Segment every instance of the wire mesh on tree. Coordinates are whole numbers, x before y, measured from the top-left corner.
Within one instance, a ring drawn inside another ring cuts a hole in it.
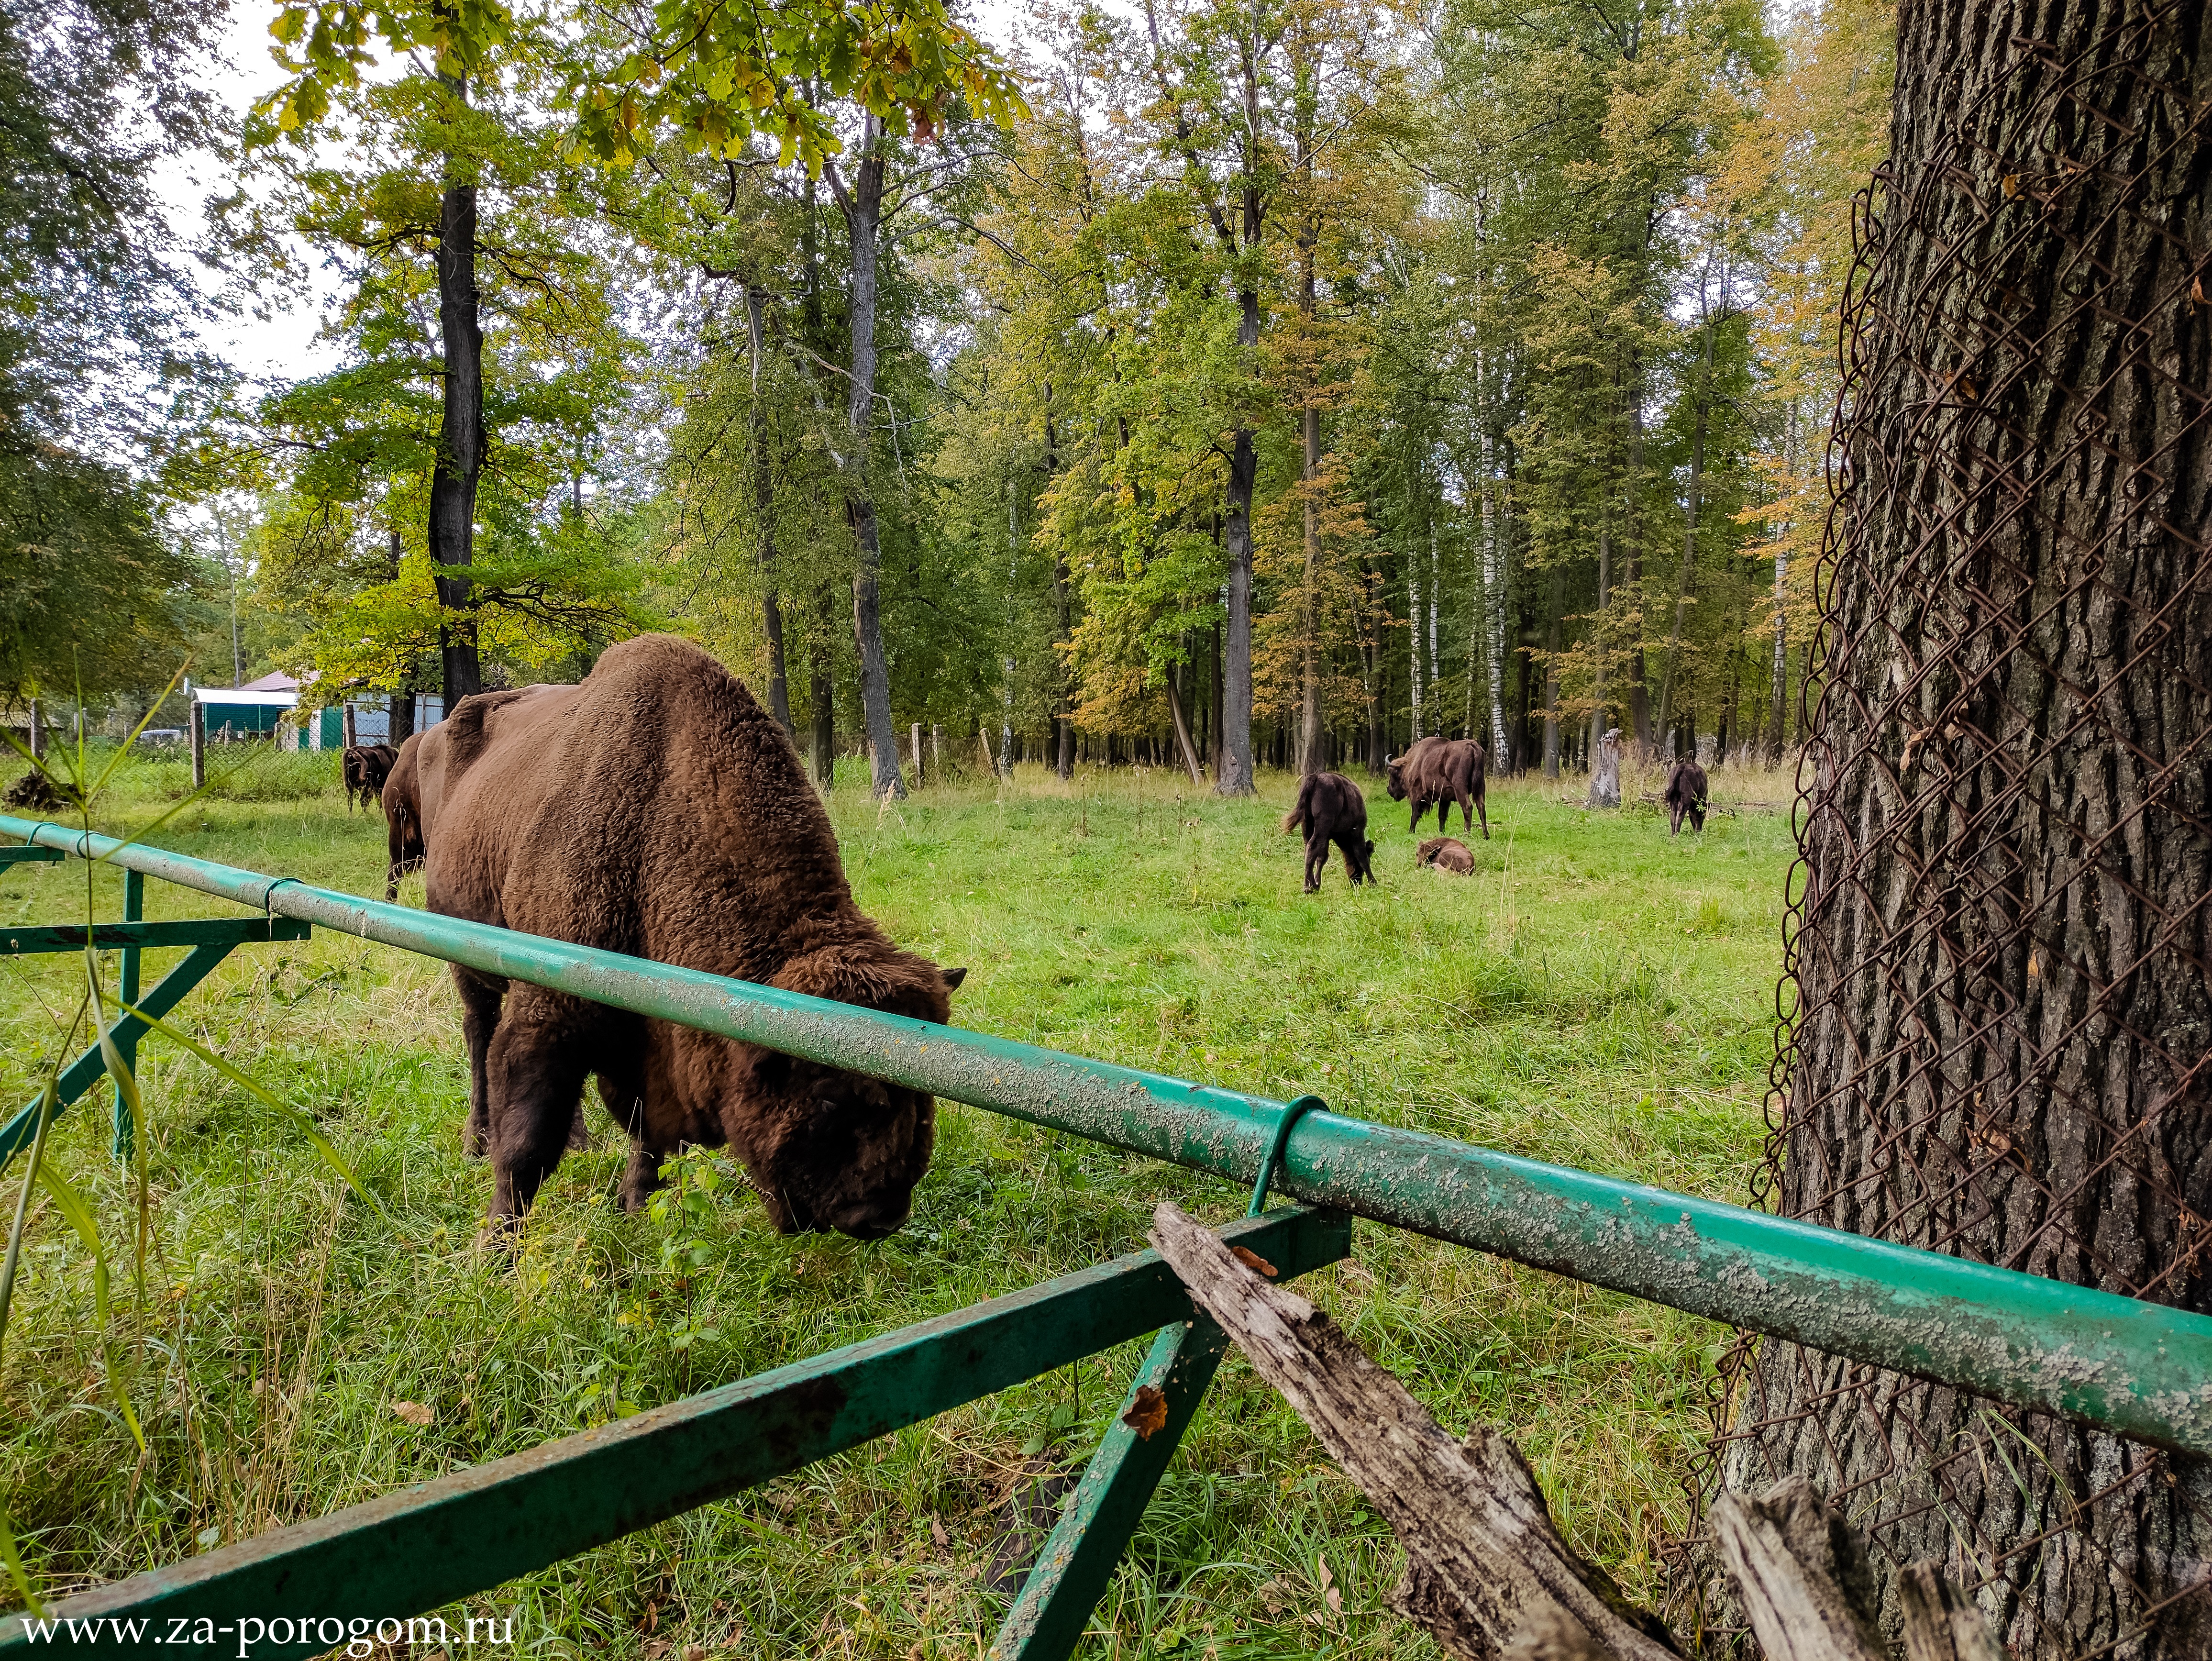
[[[1844,331],[1845,384],[1830,455],[1838,490],[1821,568],[1816,702],[1803,760],[1763,1198],[1789,1215],[2198,1311],[2212,1306],[2206,1235],[2212,1199],[2212,79],[2203,0],[2091,3],[2078,0],[1910,0],[1902,7],[1893,157],[1862,201]],[[2212,1656],[2212,1472],[2199,1462],[1783,1342],[1741,1343],[1725,1366],[1703,1487],[1757,1489],[1792,1471],[1812,1478],[1894,1565],[1931,1557],[1977,1596],[2000,1640],[2021,1657]]]

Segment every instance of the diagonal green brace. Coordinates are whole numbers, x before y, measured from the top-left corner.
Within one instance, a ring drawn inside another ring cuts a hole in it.
[[[226,1623],[256,1661],[286,1661],[328,1652],[362,1630],[350,1621],[421,1615],[1141,1335],[1188,1321],[1193,1308],[1182,1283],[1154,1251],[1141,1252],[576,1433],[70,1597],[52,1610],[63,1628],[9,1613],[0,1623],[0,1661],[63,1654],[71,1661],[143,1661],[154,1653],[142,1634],[183,1631],[201,1619]],[[1342,1213],[1289,1208],[1224,1226],[1220,1233],[1297,1275],[1348,1254],[1350,1222]],[[303,1615],[331,1621],[314,1629],[277,1623]]]
[[[1065,1508],[992,1646],[991,1661],[1062,1661],[1075,1647],[1226,1348],[1226,1335],[1201,1313],[1161,1330],[1117,1417]],[[1126,1422],[1142,1388],[1158,1390],[1164,1396],[1165,1424],[1144,1438]]]
[[[232,948],[228,944],[198,945],[148,993],[138,1007],[156,1018],[166,1014],[223,960]],[[90,1090],[106,1068],[97,1043],[64,1070],[57,1081],[55,1116]],[[0,1170],[36,1135],[40,1101],[36,1098],[0,1129]],[[136,1042],[148,1028],[134,1016],[124,1016],[112,1028],[119,1047],[135,1056]]]

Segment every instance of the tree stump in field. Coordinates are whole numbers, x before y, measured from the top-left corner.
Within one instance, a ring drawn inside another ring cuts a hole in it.
[[[1608,729],[1600,742],[1593,764],[1588,805],[1592,807],[1618,808],[1620,804],[1620,731],[1618,727]]]

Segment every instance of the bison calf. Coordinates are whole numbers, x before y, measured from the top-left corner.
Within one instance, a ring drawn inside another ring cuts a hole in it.
[[[1458,839],[1439,836],[1421,843],[1417,850],[1417,866],[1433,868],[1458,874],[1472,874],[1474,868],[1474,859],[1470,849]]]
[[[1281,822],[1284,832],[1304,825],[1305,853],[1304,892],[1318,892],[1331,842],[1342,849],[1352,885],[1374,881],[1370,864],[1375,844],[1364,837],[1366,812],[1363,795],[1354,783],[1343,775],[1332,772],[1310,775],[1303,780],[1296,806]]]
[[[1701,833],[1707,810],[1708,781],[1705,770],[1693,759],[1686,758],[1675,762],[1669,774],[1663,797],[1670,821],[1670,837],[1678,835],[1686,814],[1693,830]]]

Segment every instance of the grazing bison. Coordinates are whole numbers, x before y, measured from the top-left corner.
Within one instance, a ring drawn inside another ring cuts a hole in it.
[[[1411,830],[1415,834],[1431,804],[1437,809],[1439,831],[1447,827],[1449,806],[1455,800],[1462,810],[1463,830],[1471,829],[1479,815],[1484,838],[1488,839],[1486,798],[1486,751],[1478,741],[1427,737],[1416,741],[1402,756],[1386,760],[1387,788],[1393,800],[1413,800]]]
[[[1352,885],[1374,881],[1370,864],[1374,844],[1364,837],[1366,812],[1363,794],[1351,780],[1338,772],[1311,774],[1303,780],[1295,808],[1281,821],[1284,832],[1304,826],[1305,864],[1304,892],[1318,892],[1331,841],[1342,849]]]
[[[1463,875],[1473,873],[1474,858],[1470,849],[1459,840],[1447,837],[1440,837],[1421,843],[1417,850],[1417,866]]]
[[[1686,814],[1690,818],[1692,829],[1701,833],[1707,810],[1708,779],[1705,770],[1693,758],[1684,758],[1674,763],[1668,779],[1663,798],[1670,819],[1670,836],[1678,835]]]
[[[423,772],[426,755],[434,742],[434,780],[443,780],[444,741],[441,726],[408,738],[400,747],[380,796],[387,824],[388,868],[386,901],[396,899],[398,880],[406,872],[421,867],[426,850],[423,837]]]
[[[963,974],[896,948],[854,903],[829,821],[781,728],[720,665],[687,642],[650,635],[612,647],[581,684],[481,694],[464,701],[414,751],[429,908],[457,916],[939,1023]],[[560,1158],[588,1074],[634,1146],[620,1194],[627,1208],[643,1203],[665,1158],[683,1145],[729,1146],[743,1162],[778,1232],[830,1228],[870,1239],[901,1227],[932,1153],[935,1102],[927,1093],[456,966],[472,1070],[471,1128],[494,1160],[493,1225],[520,1216]]]
[[[350,811],[380,800],[386,780],[398,759],[398,752],[391,745],[380,743],[348,747],[342,751],[342,777]]]

